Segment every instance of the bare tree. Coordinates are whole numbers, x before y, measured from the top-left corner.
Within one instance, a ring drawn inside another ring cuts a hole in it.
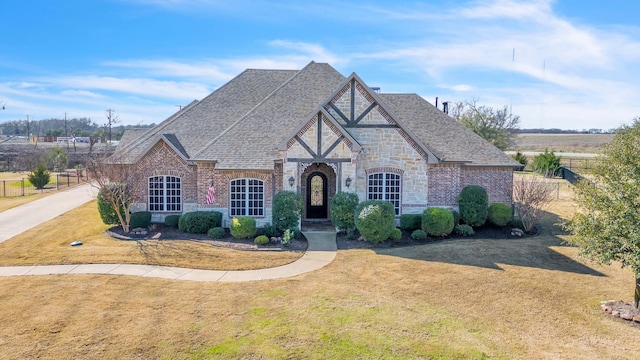
[[[521,177],[514,179],[513,188],[513,199],[515,203],[515,216],[521,220],[526,232],[530,232],[533,228],[539,217],[539,211],[549,205],[553,198],[553,187],[541,177],[537,176]]]
[[[472,100],[464,102],[456,102],[451,108],[449,113],[452,117],[483,138],[502,150],[505,150],[513,144],[516,130],[518,129],[520,120],[518,116],[513,115],[507,106],[497,110],[483,105],[478,105],[476,98]]]
[[[133,166],[119,164],[118,160],[111,157],[106,156],[90,158],[87,164],[87,171],[92,178],[94,186],[98,188],[102,197],[110,203],[116,213],[120,224],[125,232],[130,232],[130,226],[131,214],[130,207],[140,198],[139,183]]]

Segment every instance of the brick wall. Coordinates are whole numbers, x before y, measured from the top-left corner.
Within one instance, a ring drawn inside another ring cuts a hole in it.
[[[509,167],[477,167],[463,166],[452,164],[433,164],[429,166],[429,206],[457,206],[457,199],[462,189],[468,185],[476,185],[484,187],[487,191],[490,203],[495,202],[501,202],[511,205],[512,201],[512,197],[513,169]]]

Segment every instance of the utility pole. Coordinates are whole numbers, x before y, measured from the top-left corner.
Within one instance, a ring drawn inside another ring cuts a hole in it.
[[[65,137],[68,137],[67,128],[67,112],[64,113],[65,117],[64,119],[65,133]]]
[[[30,127],[29,120],[29,115],[26,115],[27,119],[26,122],[27,120],[27,143],[30,143],[30,129],[29,125]]]

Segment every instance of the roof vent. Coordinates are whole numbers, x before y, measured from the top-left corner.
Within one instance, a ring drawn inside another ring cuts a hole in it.
[[[446,114],[448,114],[448,106],[449,102],[445,101],[443,103],[442,101],[443,107],[443,112]]]
[[[376,93],[380,93],[380,87],[370,87],[370,89],[376,92]]]

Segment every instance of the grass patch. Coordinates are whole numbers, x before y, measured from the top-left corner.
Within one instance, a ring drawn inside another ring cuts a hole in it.
[[[585,359],[632,359],[637,357],[635,345],[640,334],[640,327],[612,319],[599,309],[600,300],[631,298],[635,279],[630,270],[582,263],[574,247],[563,246],[560,240],[567,235],[552,224],[573,211],[571,200],[561,196],[545,213],[542,231],[535,238],[499,240],[480,238],[444,241],[408,248],[339,251],[335,261],[320,270],[292,278],[242,283],[208,283],[122,276],[90,275],[66,275],[0,278],[0,316],[6,325],[0,328],[2,352],[16,358],[112,358],[205,359],[215,358],[324,359],[328,358],[459,359],[535,359],[558,358]],[[98,216],[90,207],[72,218],[78,228],[80,216]],[[12,257],[1,247],[0,258]],[[36,251],[41,242],[24,248]],[[31,238],[26,237],[17,242],[29,243]]]
[[[219,248],[203,242],[162,240],[128,241],[115,240],[104,233],[108,226],[103,224],[99,217],[96,201],[92,201],[0,244],[0,266],[44,264],[116,263],[133,264],[146,264],[220,270],[241,270],[267,268],[290,263],[300,258],[303,253],[294,251],[273,252],[251,251],[239,251]],[[77,240],[83,241],[83,246],[71,247],[70,243]]]

